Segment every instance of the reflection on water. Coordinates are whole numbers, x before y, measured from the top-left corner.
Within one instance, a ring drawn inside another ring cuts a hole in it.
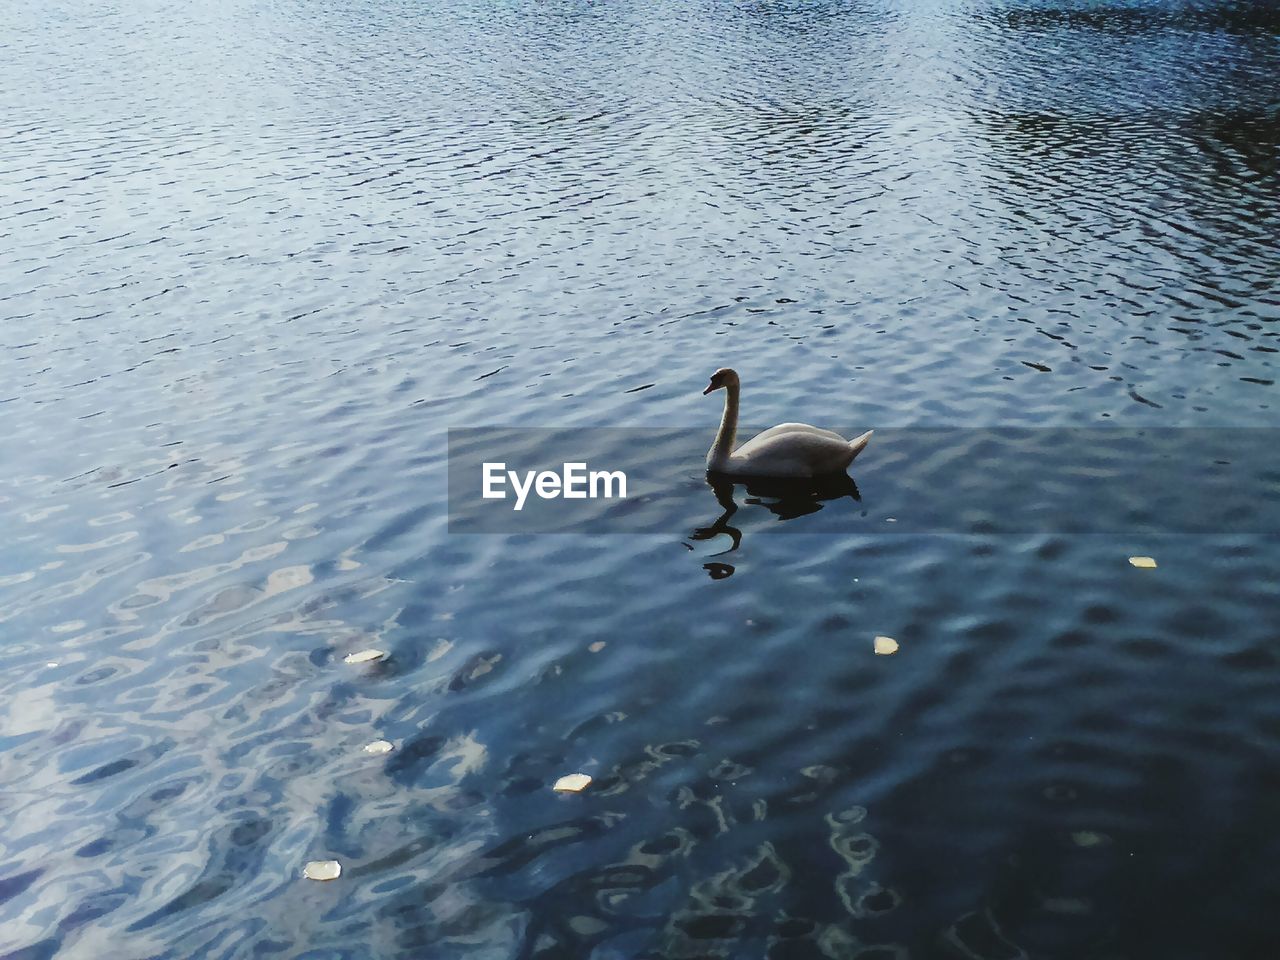
[[[847,474],[830,475],[809,480],[758,478],[737,481],[719,474],[708,474],[707,481],[723,511],[710,526],[696,528],[688,535],[691,541],[712,541],[721,536],[729,537],[729,546],[720,553],[727,553],[740,549],[744,531],[728,522],[739,510],[734,491],[740,486],[745,492],[744,505],[764,508],[783,521],[815,513],[823,508],[823,502],[847,498],[856,502],[861,499],[855,481]],[[727,563],[712,561],[703,565],[713,579],[722,579],[732,574],[734,568]]]
[[[6,444],[0,482],[0,956],[19,958],[478,957],[1255,958],[1274,950],[1276,753],[1280,748],[1277,543],[1248,526],[1274,499],[1227,510],[1230,533],[1155,534],[1197,528],[1176,495],[1186,473],[1243,489],[1208,453],[1120,496],[1116,524],[1082,537],[1055,523],[1000,537],[980,523],[879,536],[880,524],[968,505],[980,490],[1060,492],[1034,456],[960,444],[908,449],[893,427],[1274,427],[1280,218],[1280,26],[1270,5],[1233,2],[903,2],[609,3],[371,2],[88,5],[11,5],[0,45],[0,424]],[[686,426],[699,442],[645,450],[666,472],[662,520],[643,535],[449,533],[446,429],[530,424],[562,428]],[[759,418],[875,426],[877,438],[855,465],[862,496],[706,488],[700,470],[714,424],[700,394],[707,369],[739,368]],[[1104,488],[1123,448],[1075,468]],[[556,795],[550,784],[576,770],[595,778],[582,794]],[[304,863],[340,861],[340,880],[307,882]],[[876,635],[902,641],[894,657],[875,656]],[[388,653],[378,664],[343,662],[367,647]]]

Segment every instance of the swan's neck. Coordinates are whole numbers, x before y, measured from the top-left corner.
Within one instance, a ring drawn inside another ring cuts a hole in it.
[[[721,421],[713,444],[707,455],[707,469],[712,470],[720,470],[727,464],[735,443],[739,406],[739,385],[731,384],[726,387],[726,397]]]

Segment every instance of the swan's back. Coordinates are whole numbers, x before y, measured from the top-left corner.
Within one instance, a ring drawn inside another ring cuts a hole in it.
[[[741,475],[753,475],[784,477],[812,477],[844,470],[869,442],[870,432],[848,442],[837,434],[812,428],[805,430],[782,430],[782,425],[754,437],[735,451],[729,459],[729,472]]]
[[[842,443],[846,442],[841,435],[832,431],[821,429],[808,424],[792,422],[788,422],[770,428],[756,435],[750,442],[785,433],[804,432],[828,437]]]

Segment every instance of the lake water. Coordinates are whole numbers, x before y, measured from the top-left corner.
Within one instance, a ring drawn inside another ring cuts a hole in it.
[[[1195,510],[1086,534],[889,527],[896,464],[912,469],[891,428],[1065,428],[1087,448],[1093,428],[1256,428],[1266,446],[1280,403],[1280,14],[1243,2],[455,2],[91,3],[7,4],[0,41],[0,530],[0,958],[43,958],[1013,958],[1215,960],[1274,956],[1280,895],[1280,540],[1247,528],[1191,536]],[[854,466],[862,496],[784,512],[738,488],[729,532],[697,458],[670,458],[672,521],[648,532],[451,534],[446,486],[450,427],[686,428],[712,438],[723,395],[701,396],[709,372],[727,364],[743,373],[744,418],[883,430]],[[981,465],[1003,484],[1041,479],[1039,459],[992,452]],[[1211,468],[1190,441],[1169,487]],[[583,794],[554,794],[551,783],[578,770],[596,779]],[[308,860],[341,862],[336,882],[302,879]],[[372,667],[343,661],[368,646],[390,654]],[[898,640],[896,655],[873,654],[877,634]],[[938,499],[958,496],[935,462]]]

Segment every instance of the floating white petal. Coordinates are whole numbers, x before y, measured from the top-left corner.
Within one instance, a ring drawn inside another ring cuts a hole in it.
[[[1136,568],[1147,569],[1153,569],[1158,566],[1154,558],[1146,556],[1134,556],[1129,558],[1129,563]]]
[[[359,664],[377,661],[386,657],[385,651],[370,648],[349,654],[344,658],[344,662],[348,664]]]
[[[376,740],[366,745],[363,749],[367,753],[379,755],[389,753],[394,749],[394,745],[390,742],[385,740]]]
[[[336,879],[341,875],[341,864],[337,861],[329,860],[327,861],[311,861],[305,865],[303,873],[307,879],[319,881],[328,881]]]
[[[874,639],[874,650],[875,654],[884,656],[891,655],[897,652],[899,648],[898,642],[892,638],[885,636],[876,636]]]
[[[558,792],[579,792],[586,788],[592,781],[591,777],[585,774],[580,773],[576,773],[560,777],[554,785],[553,789]]]
[[[604,649],[606,645],[606,641],[595,641],[588,646],[588,650],[593,653],[596,653]]]

